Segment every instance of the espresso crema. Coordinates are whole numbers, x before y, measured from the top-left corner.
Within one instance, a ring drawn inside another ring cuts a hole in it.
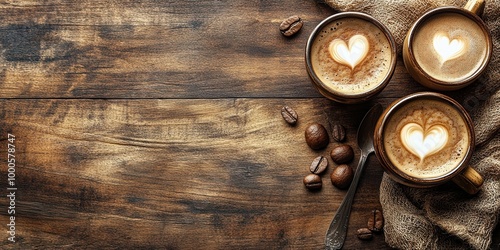
[[[325,26],[318,34],[314,40],[311,47],[311,62],[313,71],[329,90],[347,95],[353,95],[365,93],[378,87],[390,73],[391,67],[392,53],[390,43],[382,30],[370,22],[359,18],[347,17],[336,20]]]
[[[456,82],[461,81],[474,74],[481,66],[487,55],[488,42],[484,32],[477,23],[466,16],[456,13],[444,13],[431,17],[421,25],[415,32],[412,48],[416,61],[425,72],[430,76],[438,80],[445,82]]]
[[[386,154],[394,166],[406,174],[413,177],[422,179],[440,177],[452,171],[461,164],[466,155],[470,142],[470,137],[467,123],[459,112],[452,106],[445,102],[432,99],[416,99],[400,107],[388,118],[385,129],[383,133],[383,143]]]

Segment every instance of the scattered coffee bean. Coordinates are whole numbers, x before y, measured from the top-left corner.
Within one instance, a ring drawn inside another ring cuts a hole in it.
[[[281,114],[283,118],[288,124],[292,125],[292,126],[296,124],[298,120],[298,116],[295,110],[294,110],[288,106],[283,106],[281,110]]]
[[[330,155],[333,161],[338,164],[343,164],[352,161],[354,154],[352,147],[348,145],[339,145],[335,147],[332,150]]]
[[[343,126],[339,124],[335,124],[332,129],[332,136],[335,141],[340,142],[344,141],[346,136],[346,132],[344,126]]]
[[[320,174],[324,172],[328,166],[328,160],[327,158],[322,156],[319,156],[313,160],[309,169],[310,169],[311,173],[316,174]]]
[[[303,182],[306,188],[310,190],[316,190],[321,188],[322,186],[322,181],[320,176],[315,174],[310,174],[306,176],[305,176],[303,180]]]
[[[288,37],[293,35],[297,33],[302,27],[303,26],[303,22],[301,18],[296,15],[287,18],[281,23],[279,28],[281,32],[283,35]]]
[[[383,228],[384,224],[384,220],[382,212],[379,210],[372,210],[368,221],[368,229],[369,229],[374,232],[381,232]]]
[[[323,125],[317,123],[313,123],[306,128],[305,133],[305,138],[307,143],[311,148],[316,150],[324,148],[328,145],[329,141],[329,137],[327,131]]]
[[[362,240],[369,240],[373,238],[373,236],[372,231],[367,228],[361,228],[357,230],[357,237]]]
[[[338,166],[333,170],[333,171],[330,176],[332,184],[336,187],[340,189],[347,189],[350,185],[352,181],[353,177],[353,169],[348,165],[343,164]]]

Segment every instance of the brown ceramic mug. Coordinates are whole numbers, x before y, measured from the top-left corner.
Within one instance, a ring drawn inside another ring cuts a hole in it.
[[[319,23],[311,34],[306,44],[305,53],[306,68],[313,84],[323,96],[341,103],[356,103],[368,100],[383,90],[393,75],[396,63],[396,49],[395,42],[391,33],[383,24],[367,14],[356,12],[343,12],[329,17]]]
[[[488,29],[480,17],[485,7],[485,2],[481,0],[470,0],[463,8],[453,7],[442,7],[431,10],[422,15],[409,29],[403,44],[403,58],[406,69],[417,82],[429,88],[442,91],[455,90],[465,87],[475,81],[485,70],[490,60],[492,52],[492,39]]]
[[[408,186],[423,188],[436,186],[451,180],[468,193],[473,194],[478,192],[483,182],[481,175],[468,165],[474,149],[474,142],[475,138],[472,120],[462,106],[453,99],[442,94],[431,92],[421,92],[402,97],[388,106],[379,119],[374,132],[374,143],[376,155],[385,171],[393,180]]]

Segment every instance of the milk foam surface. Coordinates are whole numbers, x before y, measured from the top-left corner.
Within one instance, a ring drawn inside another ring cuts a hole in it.
[[[471,75],[479,69],[486,55],[488,46],[486,38],[480,26],[472,20],[462,14],[454,13],[447,13],[434,16],[421,25],[421,27],[416,31],[412,47],[416,60],[422,69],[435,79],[447,82],[459,81],[463,80]]]
[[[469,134],[466,122],[458,111],[450,105],[442,101],[427,99],[419,99],[406,104],[392,114],[386,124],[383,140],[385,150],[388,157],[393,164],[395,166],[407,175],[419,178],[432,178],[442,176],[456,168],[464,158],[469,144]],[[422,159],[406,147],[405,147],[401,137],[401,132],[407,124],[418,124],[423,130],[423,136],[430,136],[438,128],[447,130],[447,140],[440,150],[429,155]]]
[[[383,31],[373,24],[368,21],[362,19],[349,17],[336,20],[324,27],[314,40],[311,49],[311,57],[312,67],[317,76],[330,90],[348,95],[354,95],[364,93],[374,89],[378,87],[389,73],[392,59],[390,43]],[[334,60],[329,50],[330,43],[337,39],[342,39],[347,45],[350,39],[356,35],[360,35],[366,38],[368,42],[368,50],[364,59],[358,62],[354,68]]]

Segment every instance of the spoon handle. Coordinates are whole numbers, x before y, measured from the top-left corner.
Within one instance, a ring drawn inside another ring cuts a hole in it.
[[[346,237],[349,218],[351,210],[351,206],[355,195],[359,180],[364,169],[365,162],[369,154],[365,154],[362,150],[360,159],[354,176],[348,191],[336,213],[330,225],[326,235],[325,244],[327,250],[341,249],[344,243]]]

